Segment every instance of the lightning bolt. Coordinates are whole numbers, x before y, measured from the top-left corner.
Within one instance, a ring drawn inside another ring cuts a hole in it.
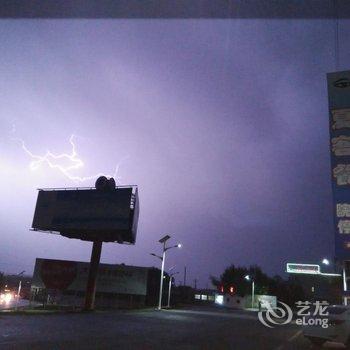
[[[72,172],[81,168],[84,167],[84,163],[82,159],[78,155],[74,141],[75,136],[73,133],[68,140],[71,145],[71,153],[55,154],[48,150],[43,156],[32,153],[26,146],[23,140],[18,138],[14,138],[13,140],[20,141],[23,151],[32,159],[29,165],[30,170],[34,171],[38,169],[45,164],[51,168],[56,169],[69,179],[76,182],[86,182],[84,181],[95,179],[100,176],[113,177],[117,183],[120,183],[121,178],[118,174],[120,165],[122,161],[128,158],[128,156],[123,158],[120,162],[116,165],[114,173],[112,175],[101,173],[89,176],[84,177],[73,175]],[[71,165],[67,166],[63,166],[58,163],[63,160],[67,160],[71,162]]]

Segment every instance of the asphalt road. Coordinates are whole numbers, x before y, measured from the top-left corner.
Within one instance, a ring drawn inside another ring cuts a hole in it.
[[[259,322],[255,312],[230,311],[214,308],[188,308],[175,310],[104,311],[89,313],[37,315],[0,315],[0,349],[143,349],[224,349],[247,350],[251,349],[294,350],[313,349],[307,340],[303,338],[300,328],[295,325],[278,326],[272,329],[268,329]],[[326,344],[325,349],[342,348],[333,344]]]

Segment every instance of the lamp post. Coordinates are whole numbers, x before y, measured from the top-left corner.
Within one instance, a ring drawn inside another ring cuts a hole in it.
[[[167,307],[170,308],[170,304],[171,292],[172,283],[172,279],[174,275],[179,273],[180,272],[175,272],[171,274],[169,274],[169,283],[168,298],[168,303]]]
[[[17,295],[16,299],[16,303],[15,310],[17,311],[18,306],[18,302],[21,289],[21,279],[20,279],[18,287]],[[25,272],[25,270],[24,270],[18,274],[18,276],[22,276]]]
[[[166,247],[166,241],[170,239],[170,235],[166,235],[159,240],[159,243],[163,244],[163,251],[162,256],[159,256],[153,253],[151,253],[151,255],[157,257],[162,261],[161,270],[160,286],[159,297],[158,310],[161,310],[162,302],[163,281],[164,273],[165,258],[165,254],[167,250],[174,248],[181,248],[182,246],[180,243],[174,246]]]
[[[254,307],[254,299],[255,287],[255,283],[253,279],[248,275],[247,274],[244,278],[248,281],[250,281],[251,279],[252,283],[252,310]]]
[[[334,266],[332,270],[336,273],[322,273],[322,275],[329,276],[335,276],[342,277],[343,279],[343,291],[346,292],[347,290],[347,282],[344,265],[343,264],[343,269],[342,274],[337,274],[336,271],[336,266]],[[332,264],[330,260],[326,258],[323,258],[322,263],[323,264],[327,266],[331,265]],[[343,301],[344,305],[347,305],[347,297],[345,296],[343,296]]]

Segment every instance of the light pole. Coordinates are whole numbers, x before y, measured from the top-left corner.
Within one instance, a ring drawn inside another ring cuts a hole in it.
[[[250,281],[251,279],[252,283],[252,310],[254,307],[254,299],[255,287],[255,283],[253,279],[248,275],[247,274],[244,278],[248,281]]]
[[[15,310],[17,310],[18,306],[18,302],[21,289],[21,279],[20,279],[18,287],[17,295],[16,299],[16,303]],[[18,276],[22,276],[25,272],[25,270],[24,270],[18,274]]]
[[[163,250],[162,257],[159,256],[153,253],[150,254],[153,256],[155,256],[162,260],[161,271],[160,286],[159,297],[158,310],[161,310],[162,302],[163,281],[164,274],[165,256],[166,251],[173,248],[181,248],[182,246],[180,243],[174,246],[166,247],[166,241],[170,239],[170,235],[166,235],[159,240],[160,243],[163,244]]]
[[[170,304],[171,292],[172,283],[172,279],[174,275],[179,273],[180,272],[175,272],[171,274],[169,274],[169,283],[168,298],[168,303],[167,307],[170,308]]]

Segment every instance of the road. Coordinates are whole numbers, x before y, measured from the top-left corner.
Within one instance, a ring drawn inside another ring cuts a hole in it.
[[[298,326],[292,324],[269,329],[264,326],[258,321],[256,313],[209,308],[189,308],[183,309],[158,311],[154,310],[122,311],[97,311],[93,313],[87,313],[38,315],[0,315],[0,349],[143,349],[224,349],[247,350],[251,349],[288,350],[296,350],[313,349],[308,341],[304,339]],[[325,349],[342,348],[332,344],[326,344]]]

